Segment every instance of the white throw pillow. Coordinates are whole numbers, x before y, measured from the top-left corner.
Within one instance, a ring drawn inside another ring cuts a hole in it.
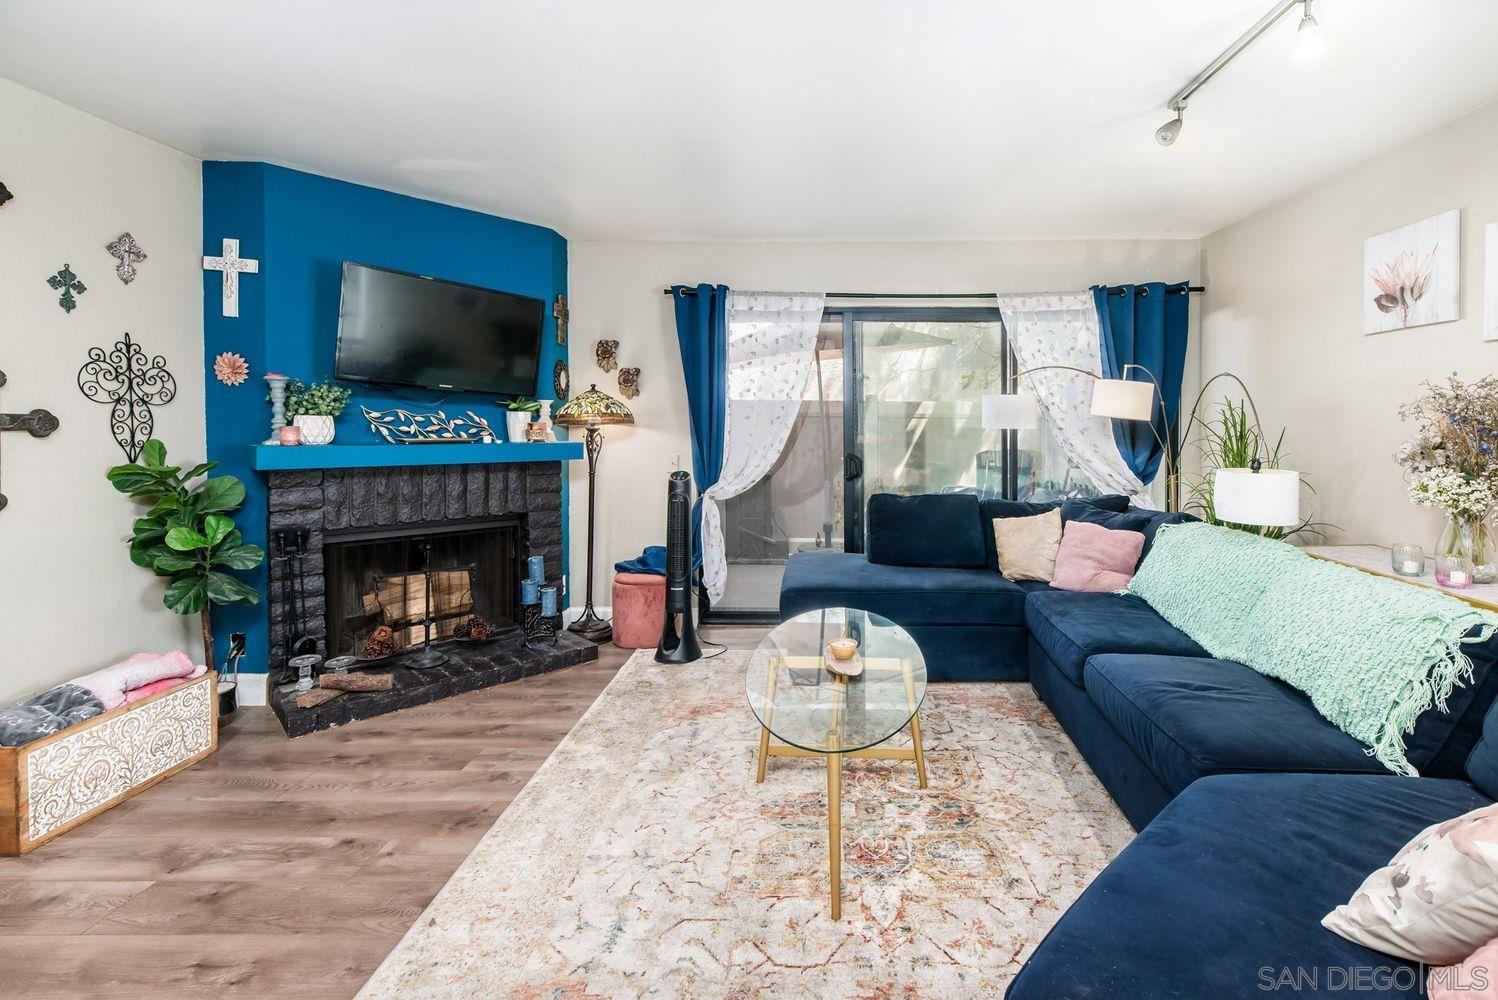
[[[1400,850],[1389,864],[1370,875],[1347,904],[1338,907],[1321,921],[1324,927],[1347,939],[1381,952],[1432,965],[1451,965],[1461,962],[1493,937],[1498,925],[1498,804],[1492,804],[1427,828]]]

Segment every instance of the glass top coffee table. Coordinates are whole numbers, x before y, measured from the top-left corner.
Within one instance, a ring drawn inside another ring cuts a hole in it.
[[[757,782],[763,782],[769,756],[824,757],[828,776],[829,861],[833,920],[841,918],[841,761],[846,757],[914,761],[920,788],[927,784],[918,713],[926,688],[926,666],[917,644],[903,628],[876,614],[854,609],[834,608],[803,613],[777,626],[755,649],[746,672],[746,692],[750,706],[761,726]],[[856,641],[864,672],[849,679],[826,670],[827,644],[843,637]],[[912,744],[910,748],[880,746],[908,728]]]

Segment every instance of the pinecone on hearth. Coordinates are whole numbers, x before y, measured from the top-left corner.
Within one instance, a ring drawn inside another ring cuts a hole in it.
[[[496,630],[492,624],[480,616],[472,616],[457,626],[454,633],[456,637],[478,641],[492,637]]]
[[[377,658],[392,655],[397,651],[398,647],[393,631],[389,626],[378,626],[373,631],[361,650],[361,654],[365,659]]]

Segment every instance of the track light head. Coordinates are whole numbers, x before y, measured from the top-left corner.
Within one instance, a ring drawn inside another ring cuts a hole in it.
[[[1172,146],[1177,139],[1183,126],[1183,108],[1178,108],[1174,118],[1157,129],[1155,133],[1155,140],[1162,146]]]
[[[1297,30],[1301,32],[1315,29],[1319,26],[1317,21],[1312,12],[1312,0],[1301,0],[1303,9],[1303,15],[1298,25]]]

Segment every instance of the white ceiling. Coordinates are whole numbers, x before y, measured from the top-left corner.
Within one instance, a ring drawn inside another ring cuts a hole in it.
[[[1297,62],[1294,11],[1192,100],[1181,140],[1167,149],[1152,140],[1168,98],[1272,5],[1272,0],[789,0],[511,0],[234,0],[212,3],[171,0],[6,0],[0,7],[0,74],[174,147],[207,159],[259,159],[552,226],[572,238],[875,240],[1200,236],[1498,96],[1498,4],[1490,0],[1316,0],[1327,51],[1318,62]]]

